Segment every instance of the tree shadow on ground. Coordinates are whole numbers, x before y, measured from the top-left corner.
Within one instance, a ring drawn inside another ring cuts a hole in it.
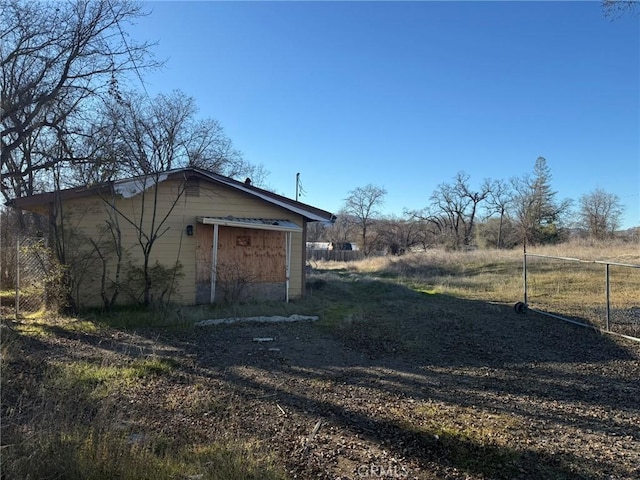
[[[277,342],[282,351],[276,356],[258,349],[240,362],[228,362],[234,355],[199,356],[200,365],[206,370],[255,395],[265,391],[274,392],[274,400],[283,406],[324,418],[382,445],[388,445],[389,438],[398,447],[397,454],[421,462],[440,462],[468,472],[499,478],[512,478],[520,471],[534,478],[582,478],[583,474],[573,470],[579,465],[588,465],[587,470],[600,470],[606,462],[601,459],[587,460],[578,452],[546,453],[544,448],[525,448],[492,441],[486,437],[472,435],[462,426],[422,420],[419,408],[398,409],[400,416],[388,415],[387,406],[398,402],[398,398],[412,402],[460,407],[463,413],[498,415],[497,422],[516,416],[519,420],[513,427],[527,435],[524,421],[533,422],[552,431],[560,426],[605,435],[610,434],[640,438],[640,428],[632,420],[638,412],[638,385],[633,372],[617,375],[615,369],[601,371],[592,365],[631,361],[638,365],[638,357],[606,338],[581,329],[570,338],[583,344],[570,350],[558,341],[568,339],[556,332],[549,334],[551,338],[528,341],[527,345],[505,345],[524,335],[504,334],[490,345],[479,344],[476,334],[457,343],[458,355],[440,355],[443,351],[413,352],[369,357],[359,344],[351,357],[336,359],[331,347],[314,355],[289,353],[285,342]],[[283,338],[284,332],[265,326],[263,334]],[[237,328],[235,332],[235,344],[250,343]],[[332,397],[318,385],[328,384]],[[219,330],[211,335],[219,338],[227,333]],[[605,468],[616,472],[615,462]],[[615,413],[625,411],[629,414],[620,416]],[[512,316],[505,307],[504,316]],[[562,442],[574,441],[563,437]]]
[[[585,443],[598,437],[595,446],[609,445],[611,436],[627,439],[622,452],[638,460],[637,448],[640,434],[638,415],[640,352],[635,345],[532,313],[518,316],[510,306],[414,292],[402,286],[378,280],[328,280],[314,295],[323,295],[323,302],[314,302],[322,319],[318,324],[244,324],[174,330],[144,329],[106,340],[102,335],[75,335],[74,340],[130,356],[150,353],[181,358],[181,374],[190,381],[214,382],[217,388],[234,392],[248,411],[244,431],[280,446],[273,447],[301,469],[301,476],[345,473],[349,479],[363,463],[402,459],[419,478],[488,478],[631,478],[634,473],[613,456],[584,454]],[[368,442],[370,452],[350,453],[339,443],[344,435]],[[159,403],[155,408],[167,410],[160,416],[172,416],[176,411]],[[254,338],[273,338],[273,342],[256,342]],[[313,426],[317,420],[322,426],[314,433]]]
[[[624,362],[638,366],[638,351],[603,335],[533,314],[517,315],[510,306],[463,300],[443,295],[425,295],[379,281],[366,281],[357,287],[357,293],[368,303],[363,307],[339,286],[328,296],[346,306],[343,319],[325,318],[320,325],[272,325],[217,327],[198,332],[182,346],[195,357],[200,372],[222,379],[254,395],[272,391],[274,402],[286,409],[310,413],[420,463],[440,463],[478,475],[509,479],[522,472],[540,478],[581,478],[580,464],[588,471],[616,470],[617,466],[602,459],[586,459],[578,452],[567,449],[559,455],[538,446],[531,448],[491,441],[488,437],[473,434],[473,418],[467,419],[472,427],[437,423],[420,416],[420,409],[401,407],[397,416],[386,414],[386,406],[401,399],[421,404],[434,403],[479,415],[486,413],[521,419],[514,428],[526,436],[525,419],[547,429],[562,428],[640,438],[640,428],[630,420],[638,411],[637,398],[640,393],[634,372],[624,372]],[[249,336],[258,334],[279,339],[271,348],[256,344]]]

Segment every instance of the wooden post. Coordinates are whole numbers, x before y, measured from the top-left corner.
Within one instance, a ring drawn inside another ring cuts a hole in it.
[[[291,250],[292,236],[292,232],[287,231],[285,237],[285,257],[286,261],[285,270],[285,289],[286,287],[285,297],[287,304],[289,301],[290,277],[291,267]]]
[[[219,225],[214,223],[213,228],[213,242],[212,249],[211,284],[210,299],[210,303],[214,303],[215,301],[216,286],[217,272],[217,255],[219,239]]]

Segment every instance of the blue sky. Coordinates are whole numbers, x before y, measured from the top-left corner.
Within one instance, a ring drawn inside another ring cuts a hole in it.
[[[598,188],[617,194],[626,208],[622,227],[640,226],[640,16],[625,15],[614,21],[604,17],[598,2],[162,2],[146,2],[151,14],[126,30],[133,39],[157,41],[156,56],[167,61],[163,71],[146,76],[146,90],[151,96],[178,88],[196,99],[201,116],[217,119],[248,162],[263,165],[270,173],[266,183],[277,192],[294,198],[296,173],[300,173],[305,194],[301,201],[337,213],[351,189],[371,184],[386,188],[385,215],[425,208],[434,189],[460,171],[468,172],[475,187],[487,178],[508,180],[532,172],[537,156],[546,157],[558,199],[575,199]]]

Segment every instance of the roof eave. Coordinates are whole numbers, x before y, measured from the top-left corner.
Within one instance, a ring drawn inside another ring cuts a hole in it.
[[[224,185],[250,195],[299,215],[307,221],[332,222],[336,217],[330,212],[314,207],[257,187],[248,185],[233,179],[211,172],[192,167],[187,167],[163,172],[160,182],[166,179],[181,176],[188,172],[192,172],[210,181]],[[125,182],[131,183],[142,177],[135,177],[131,179],[126,179],[114,182],[112,181],[87,187],[81,187],[55,192],[48,192],[14,199],[4,203],[8,206],[28,210],[44,206],[60,199],[64,200],[102,193],[113,193],[115,185],[119,186]]]
[[[207,178],[254,196],[304,217],[308,221],[332,221],[335,217],[331,212],[325,211],[315,207],[301,203],[274,193],[254,186],[250,186],[236,180],[213,173],[204,171],[197,169],[191,169]]]

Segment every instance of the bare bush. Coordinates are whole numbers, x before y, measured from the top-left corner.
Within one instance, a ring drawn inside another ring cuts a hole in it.
[[[219,286],[223,303],[230,304],[237,303],[247,298],[248,291],[248,286],[257,279],[252,275],[241,265],[237,263],[228,262],[222,263],[222,262],[217,265],[216,275],[217,283]]]

